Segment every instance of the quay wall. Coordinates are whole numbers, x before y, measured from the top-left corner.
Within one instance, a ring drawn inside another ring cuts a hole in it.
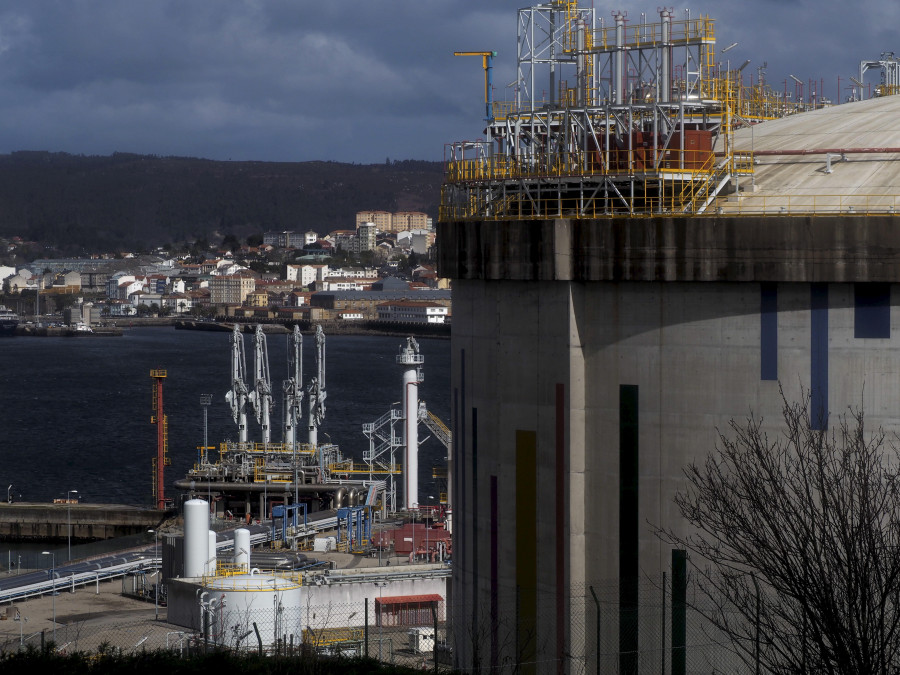
[[[72,541],[102,540],[134,534],[155,528],[165,519],[166,511],[124,505],[104,504],[70,504],[2,503],[0,507],[0,541],[51,540],[64,541],[68,538],[70,526]]]

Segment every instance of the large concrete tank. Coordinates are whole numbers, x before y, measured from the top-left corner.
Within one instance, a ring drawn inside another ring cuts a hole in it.
[[[203,577],[208,556],[209,506],[205,500],[193,499],[184,503],[184,576],[189,577]]]

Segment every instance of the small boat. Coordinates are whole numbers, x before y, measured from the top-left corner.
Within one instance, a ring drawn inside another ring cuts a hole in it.
[[[4,305],[0,305],[0,336],[11,336],[15,335],[16,328],[19,322],[19,316],[13,311],[9,309]]]

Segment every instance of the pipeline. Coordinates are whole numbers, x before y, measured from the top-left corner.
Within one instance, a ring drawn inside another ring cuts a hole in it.
[[[274,495],[277,491],[293,493],[295,491],[307,494],[324,493],[333,493],[346,488],[338,485],[320,484],[305,484],[279,483],[276,490],[275,485],[270,483],[248,483],[215,481],[217,482],[201,482],[194,479],[180,479],[174,482],[174,486],[181,490],[201,493],[207,490],[237,492],[251,492],[260,493],[267,492]]]
[[[753,156],[783,156],[806,155],[835,154],[900,154],[900,148],[894,147],[872,147],[868,148],[807,149],[799,150],[782,149],[774,150],[757,150],[753,151]]]

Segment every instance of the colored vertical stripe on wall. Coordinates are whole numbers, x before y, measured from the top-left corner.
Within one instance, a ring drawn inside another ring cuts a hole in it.
[[[518,595],[518,606],[516,632],[517,653],[522,665],[522,672],[535,672],[537,613],[537,461],[536,431],[516,430],[516,529],[516,584]]]
[[[760,287],[761,295],[760,299],[761,373],[761,380],[777,380],[778,376],[777,371],[777,283],[762,283]]]
[[[685,675],[686,671],[686,575],[686,550],[674,549],[672,553],[672,583],[671,656],[672,662],[671,671],[672,675]]]
[[[566,503],[565,492],[566,478],[565,433],[565,386],[557,382],[555,390],[556,407],[555,442],[555,465],[556,551],[556,598],[557,672],[561,674],[566,671],[566,595],[566,548],[568,539],[566,529]]]
[[[471,424],[471,459],[472,471],[471,475],[472,493],[472,532],[471,536],[473,561],[471,580],[473,599],[473,618],[477,618],[479,622],[473,625],[483,625],[483,617],[479,615],[480,606],[478,592],[478,571],[481,561],[479,555],[479,537],[478,518],[479,510],[478,487],[478,451],[477,424],[477,410],[474,406],[471,410],[472,419]]]
[[[496,475],[490,475],[490,525],[491,547],[490,570],[490,615],[491,637],[491,669],[494,673],[499,665],[499,566],[498,543],[499,532],[498,511],[498,480]]]
[[[639,543],[638,539],[639,523],[638,503],[639,489],[639,412],[638,385],[620,385],[619,407],[620,473],[619,516],[619,579],[620,623],[619,644],[621,656],[622,673],[630,675],[638,673],[638,611]]]
[[[828,409],[828,285],[824,283],[812,283],[811,288],[811,350],[810,427],[816,430],[823,430],[827,427]]]
[[[890,283],[854,283],[854,338],[890,338]]]

